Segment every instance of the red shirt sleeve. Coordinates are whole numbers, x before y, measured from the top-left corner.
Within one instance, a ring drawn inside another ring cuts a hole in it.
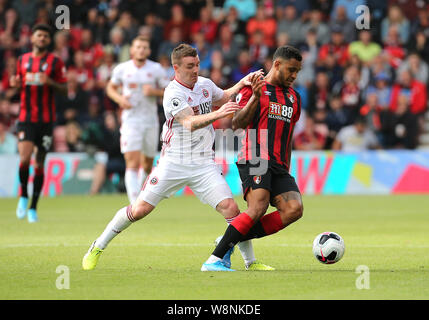
[[[252,95],[252,90],[251,86],[246,86],[240,90],[236,97],[236,103],[238,103],[241,108],[244,108]]]
[[[66,69],[64,64],[62,60],[58,58],[55,68],[54,80],[59,83],[66,83]]]

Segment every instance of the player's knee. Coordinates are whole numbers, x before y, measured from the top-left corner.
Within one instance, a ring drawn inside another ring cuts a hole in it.
[[[132,215],[135,220],[139,220],[143,218],[147,215],[153,210],[154,206],[144,201],[141,201],[137,200],[132,206]]]
[[[231,218],[237,216],[240,212],[238,206],[234,200],[230,198],[222,201],[217,205],[216,209],[226,218]]]
[[[301,203],[295,202],[297,203],[290,203],[287,207],[280,210],[280,214],[282,218],[282,220],[286,225],[298,220],[303,216],[303,206]]]
[[[262,201],[257,201],[249,205],[249,207],[246,213],[255,221],[261,218],[266,212],[269,206],[269,202],[264,200],[260,200]]]

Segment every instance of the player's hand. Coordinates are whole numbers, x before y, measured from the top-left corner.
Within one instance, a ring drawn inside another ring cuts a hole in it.
[[[146,96],[150,96],[153,95],[153,87],[149,84],[144,84],[142,87],[143,94]]]
[[[119,106],[124,109],[128,109],[132,108],[132,106],[129,100],[130,97],[128,96],[120,96],[118,103]]]
[[[16,88],[22,87],[21,86],[21,80],[19,76],[14,75],[10,77],[10,86]]]
[[[230,101],[220,107],[216,112],[218,112],[221,116],[222,117],[226,117],[226,116],[234,114],[237,111],[241,109],[241,108],[236,102],[232,102]]]
[[[259,98],[261,95],[261,90],[264,84],[264,78],[262,75],[258,74],[254,74],[251,78],[251,85],[253,93],[253,95],[257,98]]]
[[[252,78],[256,76],[262,76],[263,78],[264,74],[263,69],[259,69],[259,70],[250,73],[241,80],[243,85],[246,86],[247,86],[251,85],[252,81]]]
[[[39,74],[39,80],[42,85],[52,85],[53,83],[53,81],[46,73],[42,72],[40,73]]]

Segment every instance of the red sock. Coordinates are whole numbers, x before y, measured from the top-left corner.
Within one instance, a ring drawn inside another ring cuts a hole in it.
[[[231,224],[229,225],[235,226],[233,227],[243,235],[246,235],[249,231],[251,227],[252,227],[254,223],[252,219],[244,212],[240,214],[231,222]]]
[[[278,211],[275,211],[271,213],[263,216],[260,220],[260,221],[265,232],[268,235],[275,233],[283,229],[284,227],[280,215]]]

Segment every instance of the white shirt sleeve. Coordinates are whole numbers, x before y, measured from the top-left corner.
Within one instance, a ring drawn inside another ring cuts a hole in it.
[[[122,84],[123,69],[122,64],[119,64],[113,69],[111,78],[110,80],[113,84],[118,85]]]
[[[213,101],[217,101],[222,99],[224,95],[224,90],[218,87],[212,80],[208,79],[208,83],[212,92]]]
[[[164,94],[163,104],[165,112],[170,114],[174,117],[177,113],[189,107],[190,107],[186,100],[185,94],[182,92],[174,90],[168,90],[168,88]]]

